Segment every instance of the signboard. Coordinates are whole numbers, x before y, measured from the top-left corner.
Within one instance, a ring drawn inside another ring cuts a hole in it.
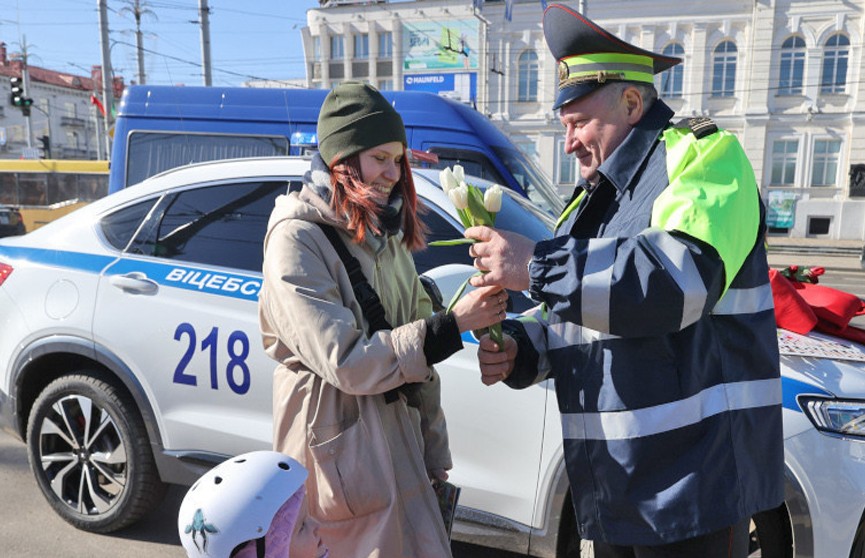
[[[478,20],[473,18],[462,20],[430,21],[413,21],[404,23],[402,34],[402,50],[405,54],[404,63],[404,70],[430,70],[453,69],[478,70]]]
[[[27,147],[22,149],[22,159],[41,159],[41,152],[39,148],[31,147]]]
[[[766,221],[767,226],[771,228],[789,229],[794,227],[795,213],[795,203],[798,197],[796,193],[784,191],[770,191],[768,198]]]
[[[464,103],[475,104],[477,89],[477,72],[467,72],[465,73],[444,73],[410,74],[404,75],[403,89],[407,91],[423,91],[435,93]]]

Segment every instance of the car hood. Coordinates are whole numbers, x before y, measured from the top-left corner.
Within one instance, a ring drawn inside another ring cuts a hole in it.
[[[843,398],[865,399],[865,347],[854,342],[813,332],[807,335],[799,335],[779,329],[779,344],[781,352],[781,371],[787,388],[792,382],[797,384],[799,393],[809,392],[809,388],[813,388],[812,393],[821,393]]]

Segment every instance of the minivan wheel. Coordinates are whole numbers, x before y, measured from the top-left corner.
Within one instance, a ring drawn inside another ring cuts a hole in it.
[[[99,372],[84,370],[54,380],[38,395],[30,413],[27,430],[27,446],[30,465],[41,491],[51,506],[65,521],[82,530],[101,533],[111,532],[132,524],[154,508],[162,501],[166,487],[159,479],[144,424],[130,396],[99,377]]]

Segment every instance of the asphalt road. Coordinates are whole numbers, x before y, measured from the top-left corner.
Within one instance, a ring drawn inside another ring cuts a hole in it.
[[[160,508],[132,527],[109,535],[100,535],[79,531],[63,521],[53,511],[43,497],[30,471],[24,444],[0,430],[0,555],[18,558],[149,558],[157,557],[186,558],[178,538],[176,524],[177,514],[185,489],[173,485]],[[518,558],[520,555],[454,542],[454,558]]]

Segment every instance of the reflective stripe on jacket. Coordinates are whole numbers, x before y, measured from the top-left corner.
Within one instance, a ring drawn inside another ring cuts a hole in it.
[[[593,191],[575,202],[560,223],[557,238],[539,243],[530,268],[532,295],[543,304],[549,314],[506,324],[520,343],[517,367],[506,382],[517,389],[553,376],[562,418],[566,463],[582,538],[624,545],[653,545],[681,540],[723,528],[783,502],[783,452],[780,378],[776,331],[763,237],[762,205],[751,168],[736,138],[723,130],[698,140],[689,131],[668,127],[672,111],[659,100],[599,170],[602,179]]]

